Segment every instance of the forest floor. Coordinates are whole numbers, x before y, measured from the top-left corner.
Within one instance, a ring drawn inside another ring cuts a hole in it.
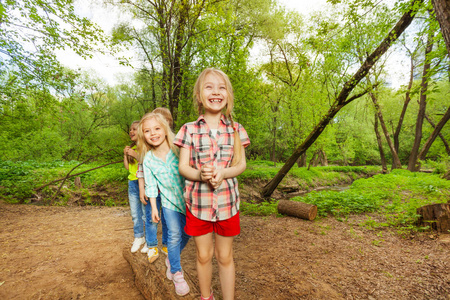
[[[242,233],[235,239],[234,245],[236,269],[236,299],[450,299],[450,235],[438,235],[432,232],[420,233],[406,237],[399,235],[394,229],[373,230],[357,225],[363,216],[351,216],[346,223],[331,217],[308,221],[290,217],[267,217],[241,216]],[[0,201],[0,299],[143,299],[134,282],[134,275],[130,266],[121,254],[124,247],[130,247],[133,239],[132,224],[128,207],[67,207],[7,204]],[[182,254],[182,267],[196,279],[194,242],[191,240]],[[213,287],[217,299],[221,299],[217,267],[215,263]],[[144,255],[139,252],[134,255]]]

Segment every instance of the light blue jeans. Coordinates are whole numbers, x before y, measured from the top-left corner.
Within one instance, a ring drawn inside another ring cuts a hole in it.
[[[128,180],[128,195],[132,219],[133,223],[134,237],[136,238],[140,238],[144,237],[144,232],[145,210],[144,206],[141,202],[139,196],[139,187],[138,180]]]
[[[146,242],[148,247],[158,247],[157,230],[158,223],[154,223],[151,216],[152,210],[151,206],[150,201],[147,201],[147,205],[145,205],[145,230]],[[159,194],[156,199],[157,208],[160,213],[160,216],[162,228],[162,245],[167,247],[167,240],[168,232],[166,223],[163,211],[161,209],[161,198]]]
[[[183,250],[189,240],[190,236],[185,233],[184,228],[186,221],[185,215],[176,211],[163,207],[162,209],[165,217],[166,223],[168,230],[168,242],[167,246],[168,250],[168,256],[170,264],[172,274],[182,270],[180,260],[181,251]]]

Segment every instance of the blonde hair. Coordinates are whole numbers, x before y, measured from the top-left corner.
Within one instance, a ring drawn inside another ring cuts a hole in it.
[[[166,135],[166,140],[171,150],[178,156],[179,152],[178,148],[173,143],[173,141],[175,136],[169,125],[169,123],[162,114],[151,112],[153,113],[148,113],[143,116],[139,123],[138,128],[138,132],[137,149],[139,161],[142,163],[147,152],[152,150],[155,148],[148,143],[145,139],[143,131],[143,126],[144,122],[151,119],[155,119],[161,126],[164,130]]]
[[[136,163],[136,159],[133,157],[129,155],[127,155],[127,160],[129,164],[134,164]],[[133,121],[130,126],[130,131],[134,124],[138,125],[139,123],[139,121]],[[131,145],[130,143],[130,147],[134,147],[137,143],[135,141],[132,141]]]
[[[230,121],[234,131],[234,154],[231,166],[238,165],[241,161],[241,155],[242,157],[241,148],[242,145],[239,134],[236,129],[234,125],[234,121],[232,116],[232,112],[234,105],[234,95],[232,85],[230,80],[228,76],[222,71],[218,69],[212,68],[205,68],[198,77],[194,86],[193,96],[194,104],[198,111],[199,115],[204,113],[203,101],[205,100],[202,96],[202,89],[204,85],[207,75],[213,74],[222,78],[225,82],[226,87],[228,95],[227,103],[224,114],[226,118]]]
[[[157,107],[151,112],[153,113],[157,113],[162,115],[168,122],[170,127],[173,128],[173,118],[171,113],[170,110],[164,107]]]

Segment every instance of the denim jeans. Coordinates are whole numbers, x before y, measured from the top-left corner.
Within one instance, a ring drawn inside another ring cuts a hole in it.
[[[144,206],[141,202],[139,196],[139,189],[138,180],[128,180],[128,195],[132,219],[133,223],[134,237],[136,238],[140,238],[144,237],[144,222],[145,210]]]
[[[147,201],[147,205],[145,205],[145,230],[146,242],[148,247],[158,247],[157,232],[157,225],[159,224],[153,222],[151,214],[152,212],[150,201]],[[159,194],[156,199],[157,208],[160,213],[160,216],[162,228],[162,245],[167,247],[167,227],[163,211],[161,209],[161,198]]]
[[[168,230],[168,256],[170,264],[172,274],[182,270],[180,260],[180,256],[181,252],[184,248],[189,240],[190,236],[185,233],[184,228],[186,221],[185,215],[176,211],[163,207],[162,209],[165,217],[166,223]]]

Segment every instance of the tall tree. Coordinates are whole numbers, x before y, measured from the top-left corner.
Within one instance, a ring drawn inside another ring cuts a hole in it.
[[[344,106],[368,92],[365,91],[349,97],[353,90],[358,84],[368,73],[371,68],[398,38],[411,23],[414,17],[417,8],[416,6],[421,4],[423,0],[412,0],[409,4],[404,14],[382,42],[366,59],[357,71],[344,85],[331,106],[327,113],[312,131],[302,144],[294,151],[293,155],[289,158],[285,164],[275,176],[263,189],[261,194],[265,198],[269,197],[300,156],[306,151],[319,136],[334,117]]]
[[[379,134],[378,121],[378,114],[376,111],[375,115],[374,120],[374,128],[376,136],[378,146],[380,155],[380,158],[382,166],[382,173],[387,173],[387,167],[386,158],[384,152],[383,146],[380,133]]]
[[[392,165],[392,169],[401,169],[402,166],[396,150],[392,141],[385,122],[383,117],[381,109],[378,103],[378,100],[374,92],[374,91],[370,92],[368,92],[374,104],[376,111],[378,120],[379,120],[387,143],[391,151],[392,156],[393,160]]]
[[[431,61],[430,54],[432,51],[434,40],[433,42],[434,32],[430,27],[427,39],[425,53],[425,61],[423,69],[421,87],[420,92],[419,109],[417,118],[416,122],[415,135],[414,143],[412,148],[408,163],[408,170],[413,171],[417,171],[417,162],[418,154],[422,138],[422,128],[426,110],[426,104],[427,96],[429,81],[431,77]]]
[[[444,38],[447,49],[448,54],[450,55],[450,0],[432,0],[432,2],[436,16],[437,19],[440,25],[441,31]]]

